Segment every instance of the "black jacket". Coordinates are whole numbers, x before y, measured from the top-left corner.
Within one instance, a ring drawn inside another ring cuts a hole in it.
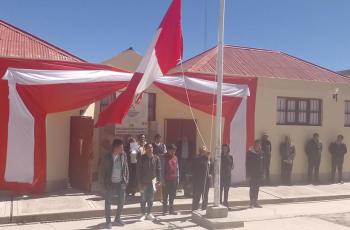
[[[306,154],[310,157],[320,157],[322,150],[323,149],[322,144],[321,142],[317,142],[313,139],[312,139],[307,143],[306,148]]]
[[[263,172],[263,158],[262,154],[259,154],[254,151],[254,150],[250,150],[247,152],[246,161],[246,170],[247,176],[252,178],[253,179],[257,179],[262,178]]]
[[[332,142],[329,147],[329,151],[332,155],[334,157],[342,157],[347,153],[347,149],[346,144],[343,143],[339,144],[335,142]]]
[[[221,157],[221,174],[220,176],[222,181],[225,177],[226,178],[230,180],[231,176],[231,172],[233,168],[233,156],[229,154],[225,155],[222,154]]]
[[[272,148],[271,143],[269,140],[262,140],[261,143],[261,147],[264,155],[271,155]]]
[[[112,183],[112,178],[113,162],[113,157],[112,153],[108,153],[110,154],[106,154],[104,158],[102,167],[103,179],[104,184],[105,188],[109,188]],[[129,171],[128,167],[127,158],[126,154],[123,152],[121,156],[122,158],[122,177],[123,183],[128,184],[129,180]]]
[[[137,176],[139,185],[144,186],[142,185],[147,185],[151,184],[153,179],[156,178],[156,182],[160,182],[160,160],[158,156],[154,155],[150,158],[145,154],[141,156],[140,157],[137,162]]]
[[[203,156],[198,156],[198,155],[193,159],[192,166],[192,178],[193,184],[199,186],[197,185],[203,186],[206,182],[208,186],[211,182],[211,176],[213,172],[213,165],[208,158],[209,157]]]

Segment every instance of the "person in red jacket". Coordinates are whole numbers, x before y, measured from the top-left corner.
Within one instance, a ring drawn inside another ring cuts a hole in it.
[[[178,160],[176,154],[177,147],[173,144],[172,144],[168,146],[168,148],[167,152],[164,156],[161,161],[161,168],[162,174],[161,178],[163,186],[163,215],[167,215],[166,214],[168,210],[170,215],[176,215],[176,213],[173,206],[174,200],[176,196],[176,189],[179,182],[179,169]],[[168,205],[168,199],[169,201],[169,208]]]

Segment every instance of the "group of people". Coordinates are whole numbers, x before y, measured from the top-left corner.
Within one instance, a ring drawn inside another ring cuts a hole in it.
[[[175,215],[174,202],[178,185],[180,181],[180,168],[181,160],[179,161],[177,155],[177,145],[171,144],[167,146],[161,142],[161,137],[158,133],[154,139],[154,143],[147,142],[144,134],[138,136],[138,142],[134,137],[129,138],[126,145],[119,139],[115,139],[112,144],[112,149],[110,153],[106,154],[102,166],[102,173],[103,183],[105,190],[105,212],[107,228],[112,228],[111,215],[111,207],[112,199],[116,194],[118,207],[114,221],[114,225],[124,226],[124,222],[120,219],[125,201],[126,195],[134,196],[136,192],[140,192],[140,200],[141,216],[140,221],[151,220],[155,218],[152,212],[154,193],[158,190],[162,190],[163,215],[170,214]],[[213,178],[213,163],[210,158],[210,153],[203,145],[191,160],[192,182],[192,210],[196,210],[200,208],[200,201],[202,198],[201,209],[206,209],[208,202],[208,194]],[[228,145],[223,145],[222,150],[221,185],[221,203],[228,206],[228,193],[231,181],[231,171],[233,167],[233,159]]]
[[[308,164],[308,177],[307,179],[308,183],[318,184],[320,183],[319,176],[319,169],[321,161],[321,157],[323,149],[323,145],[319,139],[319,133],[314,133],[311,139],[305,144],[305,152],[307,156]],[[345,143],[343,143],[344,138],[343,135],[338,135],[336,140],[330,144],[328,150],[331,155],[331,175],[330,179],[331,183],[343,183],[343,176],[342,172],[343,168],[344,156],[347,152],[347,147]],[[281,159],[281,184],[286,185],[292,185],[292,172],[293,164],[296,154],[296,150],[295,146],[292,142],[290,136],[286,136],[284,142],[280,146],[279,150]],[[267,133],[263,133],[261,140],[260,140],[262,156],[262,163],[263,165],[262,172],[265,185],[270,183],[270,164],[272,148]],[[334,178],[338,170],[338,179]]]

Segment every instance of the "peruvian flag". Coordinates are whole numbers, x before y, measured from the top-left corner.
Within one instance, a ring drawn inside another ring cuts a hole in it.
[[[100,113],[98,122],[96,123],[95,127],[101,127],[107,124],[121,123],[124,117],[127,113],[134,100],[137,102],[141,99],[142,93],[153,83],[156,78],[164,75],[181,60],[183,52],[183,45],[181,23],[181,0],[173,0],[157,31],[154,39],[138,67],[126,89],[112,104]]]

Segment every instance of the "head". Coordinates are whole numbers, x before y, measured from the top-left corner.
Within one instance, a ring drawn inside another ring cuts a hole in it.
[[[258,153],[262,152],[261,151],[261,141],[259,140],[255,140],[254,143],[254,150]]]
[[[208,157],[210,154],[211,153],[207,150],[206,146],[201,146],[199,149],[199,155],[206,156]]]
[[[222,154],[227,155],[225,154],[229,154],[230,150],[230,148],[228,144],[223,144],[222,147]]]
[[[286,137],[285,135],[285,142],[289,144],[291,144],[291,138],[288,134]]]
[[[150,157],[153,156],[153,145],[150,143],[146,143],[144,147],[145,147],[145,154]]]
[[[173,156],[176,154],[177,147],[175,146],[177,145],[172,144],[168,146],[167,149],[167,153]]]
[[[268,136],[267,132],[263,132],[262,136],[262,140],[268,140]]]
[[[337,141],[338,143],[342,143],[344,138],[343,135],[338,135],[337,137]]]
[[[135,143],[136,141],[137,140],[133,137],[129,137],[128,140],[128,144]]]
[[[155,142],[156,143],[160,143],[161,139],[161,135],[160,134],[156,134],[154,138]]]
[[[144,145],[146,142],[145,134],[141,134],[138,136],[138,140],[140,145]]]
[[[119,139],[115,139],[112,144],[112,153],[115,155],[120,154],[124,151],[123,146],[123,141]]]
[[[314,133],[313,135],[313,139],[316,141],[320,140],[319,139],[319,134],[318,133]]]

